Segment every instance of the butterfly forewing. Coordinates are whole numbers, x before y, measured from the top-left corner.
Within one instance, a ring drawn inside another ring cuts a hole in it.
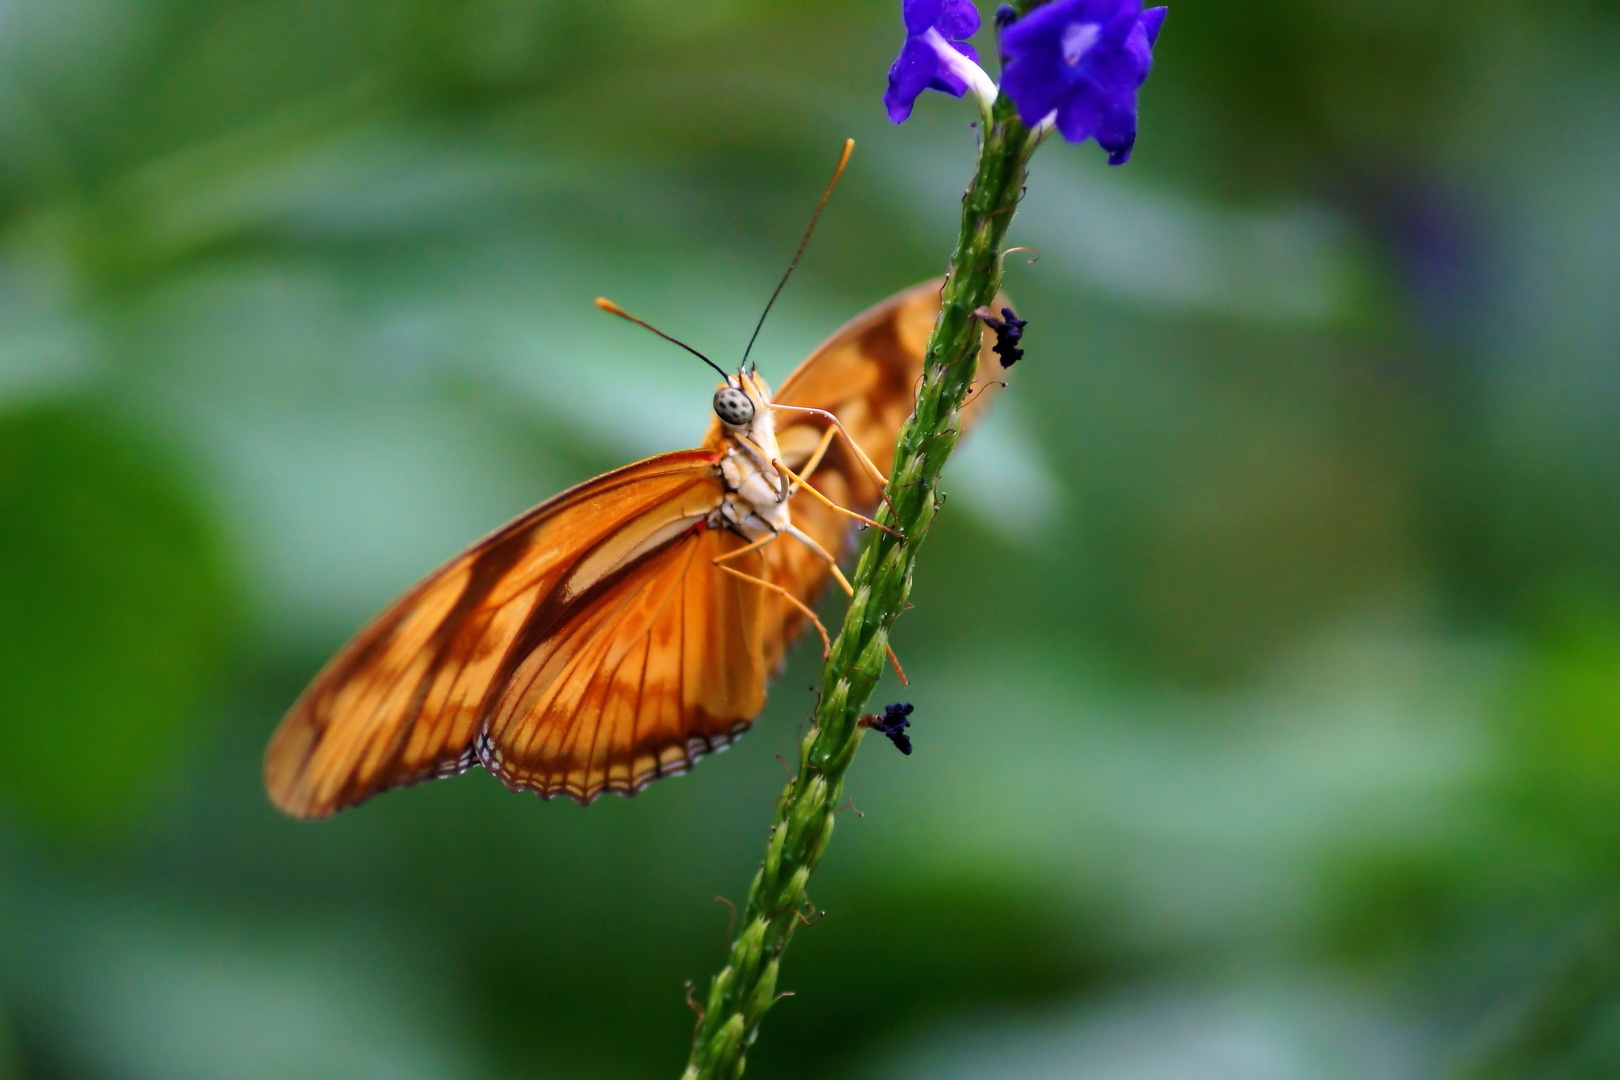
[[[655,560],[664,549],[679,546],[690,528],[717,506],[723,494],[712,451],[695,450],[659,456],[598,477],[536,508],[452,561],[392,605],[329,664],[290,711],[267,749],[265,775],[270,797],[282,810],[297,816],[325,816],[387,788],[463,769],[472,763],[478,736],[491,705],[520,664],[550,650],[548,639],[536,635],[536,620],[561,607],[577,611],[598,580]]]

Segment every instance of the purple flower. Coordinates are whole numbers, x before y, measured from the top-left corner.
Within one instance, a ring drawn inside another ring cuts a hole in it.
[[[960,97],[972,87],[981,93],[990,80],[977,65],[977,53],[965,40],[979,30],[980,17],[971,0],[901,0],[907,37],[899,56],[890,69],[884,101],[891,121],[901,124],[910,116],[916,98],[925,90],[934,89]],[[991,101],[995,95],[991,83]]]
[[[1017,107],[1022,120],[1032,127],[1049,118],[1068,141],[1079,142],[1092,137],[1109,153],[1109,164],[1120,165],[1129,159],[1137,131],[1137,92],[1151,70],[1153,46],[1166,15],[1166,7],[1141,10],[1140,0],[1051,0],[1004,29],[1000,46],[1006,58],[1002,86]]]

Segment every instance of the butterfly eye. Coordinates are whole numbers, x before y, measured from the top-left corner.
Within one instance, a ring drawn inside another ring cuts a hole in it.
[[[750,423],[756,410],[754,404],[745,392],[735,386],[726,386],[718,389],[713,397],[713,407],[716,414],[725,424],[735,427],[740,427]]]

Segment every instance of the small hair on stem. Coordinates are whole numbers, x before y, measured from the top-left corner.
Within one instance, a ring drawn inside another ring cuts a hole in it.
[[[976,383],[971,387],[968,396],[964,398],[963,405],[964,409],[974,398],[987,390],[992,385],[1005,389],[1009,386],[1005,381],[991,379]]]
[[[617,304],[603,297],[598,297],[594,302],[598,308],[635,324],[676,345],[692,354],[716,370],[729,385],[733,379],[725,370],[701,352],[643,320],[630,314]]]
[[[706,1018],[706,1013],[702,1006],[694,999],[695,984],[693,980],[689,979],[685,981],[685,1001],[696,1015],[696,1019],[692,1035],[692,1039],[695,1044],[703,1022]]]
[[[1024,246],[1015,246],[1004,250],[1001,254],[1000,259],[1003,270],[1005,266],[1005,261],[1008,256],[1018,252],[1028,252],[1034,256],[1027,261],[1027,265],[1034,265],[1040,260],[1040,254],[1038,250],[1032,247]]]
[[[722,896],[717,896],[714,898],[716,903],[723,904],[729,909],[728,926],[726,937],[728,944],[732,939],[733,933],[737,916],[737,909],[734,903]]]

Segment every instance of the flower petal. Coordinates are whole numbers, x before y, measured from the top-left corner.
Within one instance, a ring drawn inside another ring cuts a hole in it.
[[[1108,42],[1105,46],[1094,47],[1086,56],[1080,65],[1085,79],[1104,94],[1134,97],[1137,90],[1145,80],[1151,68],[1152,58],[1144,27],[1132,25],[1127,36],[1121,41]]]
[[[902,16],[908,37],[918,36],[935,27],[941,16],[946,0],[902,0]]]
[[[1102,122],[1101,102],[1095,94],[1088,93],[1081,89],[1058,106],[1057,128],[1067,141],[1079,143],[1095,135]]]
[[[1094,137],[1099,145],[1109,153],[1109,165],[1122,165],[1129,160],[1137,135],[1137,113],[1134,98],[1128,108],[1116,103],[1115,107],[1105,109],[1099,121]]]
[[[1052,2],[1039,6],[1005,28],[1002,33],[1002,46],[1010,54],[1028,52],[1039,47],[1043,41],[1060,34],[1063,26],[1074,21],[1085,21],[1078,9],[1085,0],[1052,0]]]
[[[1128,160],[1136,136],[1137,92],[1152,68],[1152,48],[1167,11],[1162,7],[1143,12],[1140,0],[1051,0],[1002,30],[1001,47],[1006,57],[1002,86],[1027,124],[1035,124],[1055,112],[1054,124],[1069,142],[1095,138],[1116,164]]]
[[[917,96],[928,88],[961,97],[972,87],[980,98],[994,100],[995,86],[977,65],[978,55],[971,45],[960,39],[971,36],[980,27],[980,18],[972,0],[902,0],[902,14],[908,37],[890,71],[884,102],[890,119],[899,124],[910,116]]]
[[[1010,57],[1003,68],[1002,89],[1017,106],[1020,118],[1026,125],[1033,127],[1049,114],[1060,107],[1060,98],[1066,85],[1061,70],[1061,58],[1055,49],[1036,51]]]
[[[983,105],[988,108],[993,104],[999,92],[995,84],[977,63],[977,55],[972,46],[964,42],[949,42],[936,30],[931,29],[918,40],[932,47],[939,62],[939,72],[936,81],[929,88],[945,91],[959,97],[970,89],[974,90]]]
[[[886,110],[891,121],[898,124],[909,118],[916,99],[936,78],[939,64],[933,49],[917,39],[909,39],[889,71],[887,88],[884,97]]]
[[[900,55],[890,69],[884,102],[889,118],[895,123],[901,123],[910,117],[916,98],[925,90],[934,89],[960,98],[968,88],[968,82],[943,62],[937,48],[926,37],[910,38],[904,45]],[[971,56],[971,47],[956,43],[957,51]]]
[[[1145,30],[1150,48],[1155,44],[1168,11],[1167,7],[1161,6],[1144,11],[1141,18],[1141,24]]]
[[[972,0],[943,0],[942,8],[933,25],[943,36],[952,41],[961,41],[972,36],[979,30],[981,23],[980,15]]]
[[[931,29],[937,30],[946,38],[954,41],[968,38],[979,30],[981,22],[979,13],[972,0],[902,0],[902,16],[909,37],[919,36]]]

